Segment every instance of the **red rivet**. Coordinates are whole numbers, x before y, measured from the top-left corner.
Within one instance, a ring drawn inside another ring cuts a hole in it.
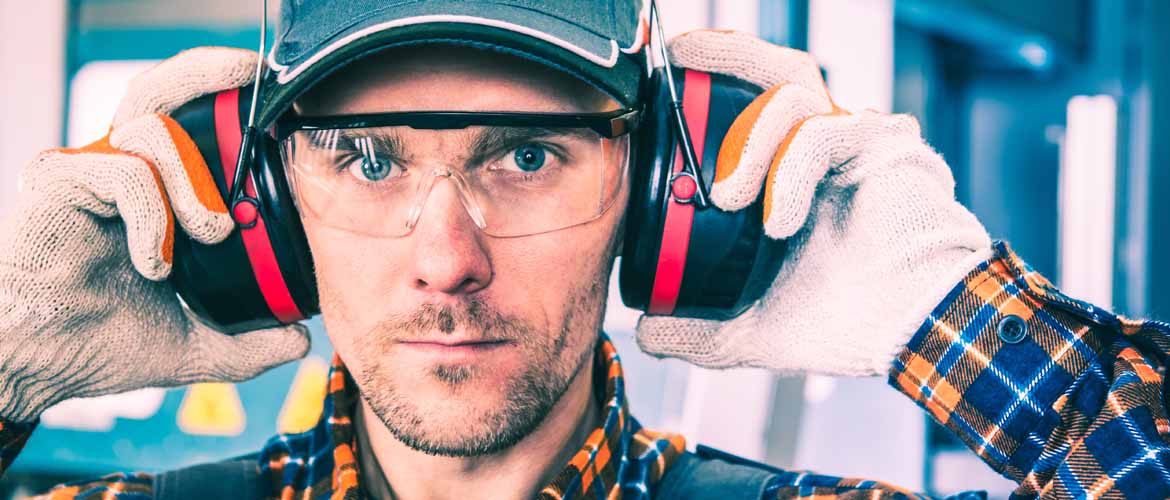
[[[234,219],[241,227],[250,227],[254,225],[258,218],[258,208],[253,200],[244,199],[235,203],[232,210]]]
[[[697,186],[693,178],[689,176],[683,175],[675,178],[672,184],[672,193],[675,199],[681,201],[686,201],[691,199],[697,192]]]

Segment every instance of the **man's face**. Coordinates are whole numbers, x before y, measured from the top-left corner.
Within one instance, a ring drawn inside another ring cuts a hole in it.
[[[626,187],[608,211],[592,222],[541,234],[507,238],[486,236],[467,214],[453,180],[439,178],[431,190],[413,232],[403,237],[371,237],[325,225],[310,216],[303,219],[316,267],[323,316],[331,341],[351,372],[366,403],[401,442],[427,453],[457,456],[481,455],[510,447],[538,426],[578,374],[587,374],[603,314],[607,285],[626,201]],[[618,105],[587,85],[522,59],[472,49],[436,46],[388,52],[354,63],[320,84],[296,106],[307,116],[402,111],[451,111],[595,112],[616,109]],[[424,163],[444,163],[465,154],[466,142],[448,134],[419,134],[407,141]]]

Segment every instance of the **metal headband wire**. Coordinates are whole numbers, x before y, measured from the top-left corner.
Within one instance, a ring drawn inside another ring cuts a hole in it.
[[[266,45],[266,37],[268,21],[268,0],[262,0],[262,18],[260,28],[260,40],[254,85],[247,127],[254,127],[256,114],[258,105],[258,99]]]
[[[667,70],[665,72],[672,101],[679,101],[677,90],[673,76],[673,72],[669,70],[672,66],[666,47],[666,39],[655,0],[651,0],[650,13],[657,32],[659,41],[658,46],[663,65]]]

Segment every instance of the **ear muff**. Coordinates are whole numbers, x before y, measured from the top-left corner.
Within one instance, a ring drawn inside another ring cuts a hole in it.
[[[234,333],[299,321],[319,312],[317,289],[309,248],[288,184],[276,141],[266,134],[261,134],[248,170],[251,174],[245,186],[245,194],[256,201],[255,223],[233,232],[225,241],[215,245],[204,245],[192,240],[182,231],[176,231],[174,268],[170,279],[182,300],[201,318],[222,331]],[[183,106],[172,115],[192,138],[206,161],[223,199],[229,200],[244,126],[253,89],[249,86],[199,98]]]
[[[684,164],[674,132],[670,91],[661,67],[651,77],[645,95],[645,108],[635,144],[633,175],[620,274],[620,289],[624,304],[651,314],[725,320],[739,315],[764,294],[774,280],[787,249],[786,242],[769,239],[763,232],[763,191],[752,205],[732,213],[713,207],[697,208],[686,200],[691,192],[681,182],[676,193],[675,174],[682,170]],[[734,119],[764,90],[734,77],[675,68],[674,81],[681,86],[682,102],[704,185],[712,186],[719,149]]]

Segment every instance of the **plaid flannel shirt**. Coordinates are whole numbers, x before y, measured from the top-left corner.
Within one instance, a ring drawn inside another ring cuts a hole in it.
[[[1170,324],[1129,320],[1065,296],[1002,244],[998,243],[995,257],[973,270],[933,311],[894,361],[888,380],[954,433],[995,470],[1020,483],[1013,498],[1170,498],[1170,432],[1163,389],[1163,372],[1170,349]],[[650,498],[654,485],[685,445],[681,437],[644,430],[627,412],[620,364],[612,345],[604,337],[595,360],[595,376],[604,378],[606,418],[556,479],[540,493],[541,498]],[[259,467],[274,480],[273,498],[341,498],[360,491],[350,414],[356,395],[342,365],[335,362],[323,416],[317,427],[307,433],[274,437],[262,452]],[[765,488],[764,499],[925,498],[882,482],[777,470]],[[43,497],[55,500],[94,498],[125,500],[151,499],[150,474],[121,474],[59,486]],[[0,471],[5,470],[22,447],[34,425],[0,424]]]

